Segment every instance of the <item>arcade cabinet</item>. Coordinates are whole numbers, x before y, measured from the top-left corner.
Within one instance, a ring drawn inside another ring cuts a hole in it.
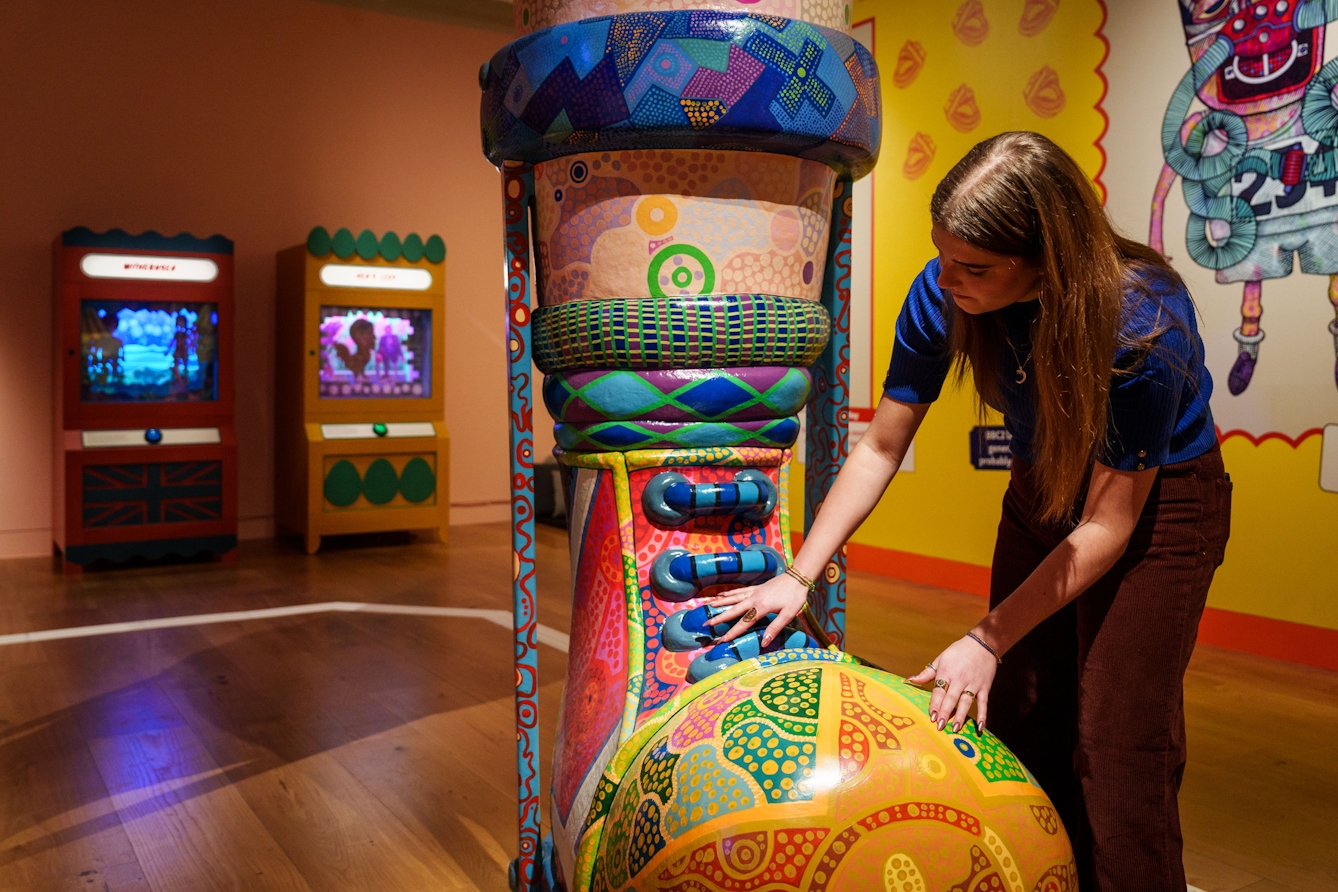
[[[279,527],[303,535],[308,553],[316,553],[325,535],[407,530],[431,530],[439,541],[446,541],[449,521],[449,438],[444,422],[444,242],[435,234],[424,242],[416,233],[401,239],[391,231],[378,238],[367,229],[356,238],[345,228],[332,236],[318,226],[303,244],[278,253],[278,308],[276,356],[276,513]]]
[[[133,558],[156,559],[168,556],[235,558],[237,539],[237,476],[233,386],[233,243],[219,234],[203,240],[186,234],[168,238],[153,231],[134,236],[117,229],[98,234],[81,227],[64,232],[54,243],[54,410],[53,539],[66,573],[77,573],[97,561],[122,563]]]

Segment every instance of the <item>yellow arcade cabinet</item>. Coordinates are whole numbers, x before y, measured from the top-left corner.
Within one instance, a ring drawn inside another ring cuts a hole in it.
[[[440,236],[399,238],[393,231],[378,237],[368,229],[355,238],[347,228],[330,235],[322,226],[311,231],[307,243],[279,252],[276,341],[276,516],[279,528],[302,535],[309,554],[319,550],[322,535],[430,529],[439,541],[446,541],[449,521],[449,438],[444,422],[444,299],[445,246]]]

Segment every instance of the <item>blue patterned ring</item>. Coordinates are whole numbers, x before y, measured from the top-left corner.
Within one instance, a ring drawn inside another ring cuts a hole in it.
[[[811,366],[826,345],[831,332],[830,314],[820,303],[794,298],[759,293],[571,302],[537,309],[532,316],[533,356],[538,367],[547,374],[580,369],[632,369],[723,368],[751,366]]]
[[[484,153],[497,166],[508,160],[535,163],[578,152],[684,148],[750,150],[792,155],[822,162],[855,179],[874,169],[879,151],[881,123],[879,74],[872,54],[846,34],[797,20],[744,13],[681,11],[612,15],[561,24],[524,37],[502,48],[479,73],[483,94],[480,111]]]

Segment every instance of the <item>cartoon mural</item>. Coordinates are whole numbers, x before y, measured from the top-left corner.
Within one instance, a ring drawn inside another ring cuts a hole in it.
[[[1338,114],[1331,91],[1338,82],[1338,60],[1323,66],[1325,26],[1338,16],[1338,4],[1331,0],[1248,2],[1241,0],[1178,0],[1191,66],[1175,89],[1163,120],[1162,145],[1165,163],[1153,200],[1149,242],[1165,254],[1163,226],[1166,196],[1178,176],[1190,211],[1185,244],[1193,262],[1215,271],[1218,284],[1243,283],[1239,328],[1233,333],[1239,350],[1226,382],[1231,395],[1240,395],[1249,387],[1259,361],[1262,340],[1263,282],[1292,275],[1298,255],[1301,273],[1328,276],[1328,297],[1338,314],[1338,159],[1333,146],[1338,138]],[[1338,317],[1328,324],[1338,354]],[[1195,97],[1208,109],[1190,112]],[[1333,373],[1338,384],[1338,361]]]

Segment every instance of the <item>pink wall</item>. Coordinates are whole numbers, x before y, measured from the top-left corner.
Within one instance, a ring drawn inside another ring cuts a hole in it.
[[[50,548],[50,247],[53,236],[72,226],[226,235],[236,241],[237,325],[236,372],[242,535],[267,535],[272,522],[274,254],[302,240],[313,225],[442,235],[447,245],[447,420],[453,439],[452,500],[494,506],[457,509],[453,521],[503,516],[507,489],[500,196],[497,174],[479,153],[477,69],[508,36],[300,0],[230,0],[226,3],[68,0],[61,3],[7,3],[0,39],[0,84],[5,85],[0,153],[0,420],[0,556],[47,553]]]

